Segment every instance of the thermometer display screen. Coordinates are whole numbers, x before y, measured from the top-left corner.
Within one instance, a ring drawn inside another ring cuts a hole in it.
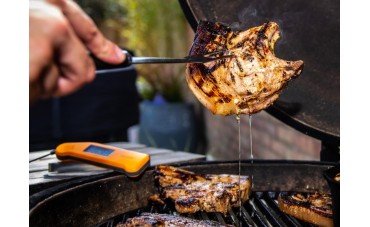
[[[91,145],[87,147],[84,151],[86,152],[95,154],[103,156],[109,156],[114,150],[106,148],[100,147],[93,145]]]

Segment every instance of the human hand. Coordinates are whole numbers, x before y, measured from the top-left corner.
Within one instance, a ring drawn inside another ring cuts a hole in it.
[[[117,64],[123,62],[125,57],[119,47],[104,37],[92,20],[76,3],[70,0],[39,1],[33,0],[29,2],[29,67],[29,99],[31,103],[42,97],[63,96],[71,93],[77,90],[86,83],[92,81],[95,77],[95,66],[88,53],[89,49],[96,57],[108,63]]]

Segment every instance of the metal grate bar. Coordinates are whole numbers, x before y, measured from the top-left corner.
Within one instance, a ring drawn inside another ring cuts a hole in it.
[[[151,206],[149,211],[150,213],[154,213],[154,206]]]
[[[262,213],[259,208],[258,208],[254,202],[254,198],[248,201],[252,209],[253,209],[252,214],[252,218],[253,216],[253,215],[258,219],[262,226],[265,226],[272,227],[271,223],[270,223]]]
[[[210,219],[206,213],[204,212],[199,213],[201,214],[202,221],[203,220],[210,220]]]
[[[242,218],[243,218],[245,222],[248,226],[257,227],[256,223],[254,223],[254,222],[249,214],[245,209],[243,205],[242,207]]]
[[[215,215],[217,219],[217,221],[221,223],[222,224],[226,224],[225,220],[224,219],[221,214],[217,213],[215,213]]]
[[[266,198],[270,202],[272,201],[270,196],[275,196],[275,194],[272,194],[260,192],[256,192],[254,197],[254,201],[256,205],[260,210],[266,218],[273,226],[286,227],[288,226],[282,221],[273,208],[272,206],[271,208],[266,200]],[[274,209],[278,209],[277,205]]]
[[[194,219],[195,219],[194,215],[190,213],[189,215],[188,213],[188,217]]]
[[[112,221],[108,222],[108,223],[107,227],[114,227],[115,226],[113,221]]]
[[[142,212],[159,213],[165,213],[180,216],[185,216],[193,219],[210,220],[218,222],[222,224],[232,224],[237,227],[242,227],[246,226],[255,227],[264,226],[271,227],[269,226],[290,227],[313,227],[314,225],[301,221],[280,211],[278,207],[277,198],[280,192],[253,192],[250,199],[245,203],[243,205],[241,209],[241,215],[239,212],[239,208],[235,208],[232,210],[225,216],[219,213],[213,213],[199,212],[192,214],[181,214],[177,212],[172,204],[159,205],[157,204],[152,204],[144,208],[128,212],[117,216],[100,224],[96,225],[99,227],[114,227],[119,223],[123,223],[129,218],[140,215]]]
[[[233,223],[236,227],[240,227],[240,223],[241,224],[239,219],[238,219],[233,211],[234,210],[230,210],[229,214],[233,222]]]
[[[174,209],[173,209],[171,205],[165,204],[164,205],[162,210],[162,214],[164,211],[164,213],[171,214]]]
[[[120,222],[126,222],[126,221],[129,217],[129,215],[125,214],[120,218],[118,219],[117,223]]]
[[[203,218],[201,212],[197,212],[195,213],[194,214],[194,218],[198,220],[203,220]]]
[[[268,214],[270,218],[270,221],[274,223],[272,224],[275,226],[283,227],[287,227],[287,226],[280,218],[273,209],[272,210],[264,199],[258,199],[260,203],[266,214]]]

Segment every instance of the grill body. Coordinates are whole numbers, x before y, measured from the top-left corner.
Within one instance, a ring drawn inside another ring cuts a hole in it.
[[[66,188],[61,185],[40,192],[31,196],[29,201],[34,201],[30,205],[30,226],[95,226],[113,219],[118,216],[131,211],[148,207],[148,197],[157,192],[153,178],[153,169],[145,172],[141,178],[133,180],[123,175],[114,174],[114,175],[100,179],[82,183],[72,186]],[[330,192],[329,186],[323,176],[323,172],[329,168],[333,167],[333,163],[294,161],[262,161],[254,160],[252,165],[250,161],[243,161],[241,167],[241,175],[254,175],[254,196],[253,203],[260,204],[260,199],[262,198],[270,202],[275,199],[279,192],[286,191],[312,192],[317,191],[328,193]],[[197,173],[224,174],[238,174],[238,162],[204,162],[192,164],[179,165],[179,167],[193,171]],[[248,215],[252,217],[255,212],[248,207],[253,206],[247,202],[248,204],[244,206],[246,221],[248,221]],[[268,210],[260,209],[260,215],[264,216],[268,216]],[[258,227],[264,224],[257,223]],[[58,192],[58,187],[63,189]],[[41,194],[48,195],[43,197]],[[51,195],[47,194],[52,191]],[[265,222],[261,219],[261,223]]]

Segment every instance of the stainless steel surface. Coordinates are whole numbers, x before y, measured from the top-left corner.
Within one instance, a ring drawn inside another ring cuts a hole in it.
[[[232,55],[228,55],[215,57],[207,57],[203,55],[195,55],[193,56],[189,56],[182,58],[175,58],[155,57],[132,57],[132,64],[151,64],[156,63],[154,64],[175,63],[204,63],[221,59],[234,57]]]
[[[82,176],[89,175],[91,176],[103,173],[101,168],[86,164],[78,163],[74,162],[59,164],[59,161],[54,154],[30,163],[29,164],[29,178],[30,194],[50,186],[60,184],[64,181],[82,177]],[[191,162],[205,160],[205,156],[203,155],[186,152],[151,147],[141,144],[122,142],[114,142],[106,144],[135,151],[151,155],[151,165],[153,166],[161,164],[169,164],[187,162]],[[29,152],[29,160],[31,160],[44,155],[50,153],[50,149],[45,151]],[[107,170],[104,172],[111,172],[113,171]]]
[[[92,55],[91,56],[95,62],[96,68],[96,74],[100,74],[121,71],[125,70],[129,66],[133,64],[165,64],[186,63],[204,63],[221,59],[234,57],[231,55],[222,55],[222,52],[215,52],[202,55],[198,55],[188,56],[182,58],[160,57],[137,57],[131,56],[131,54],[124,50],[122,51],[126,56],[126,60],[122,63],[118,65],[112,65],[101,61]]]

